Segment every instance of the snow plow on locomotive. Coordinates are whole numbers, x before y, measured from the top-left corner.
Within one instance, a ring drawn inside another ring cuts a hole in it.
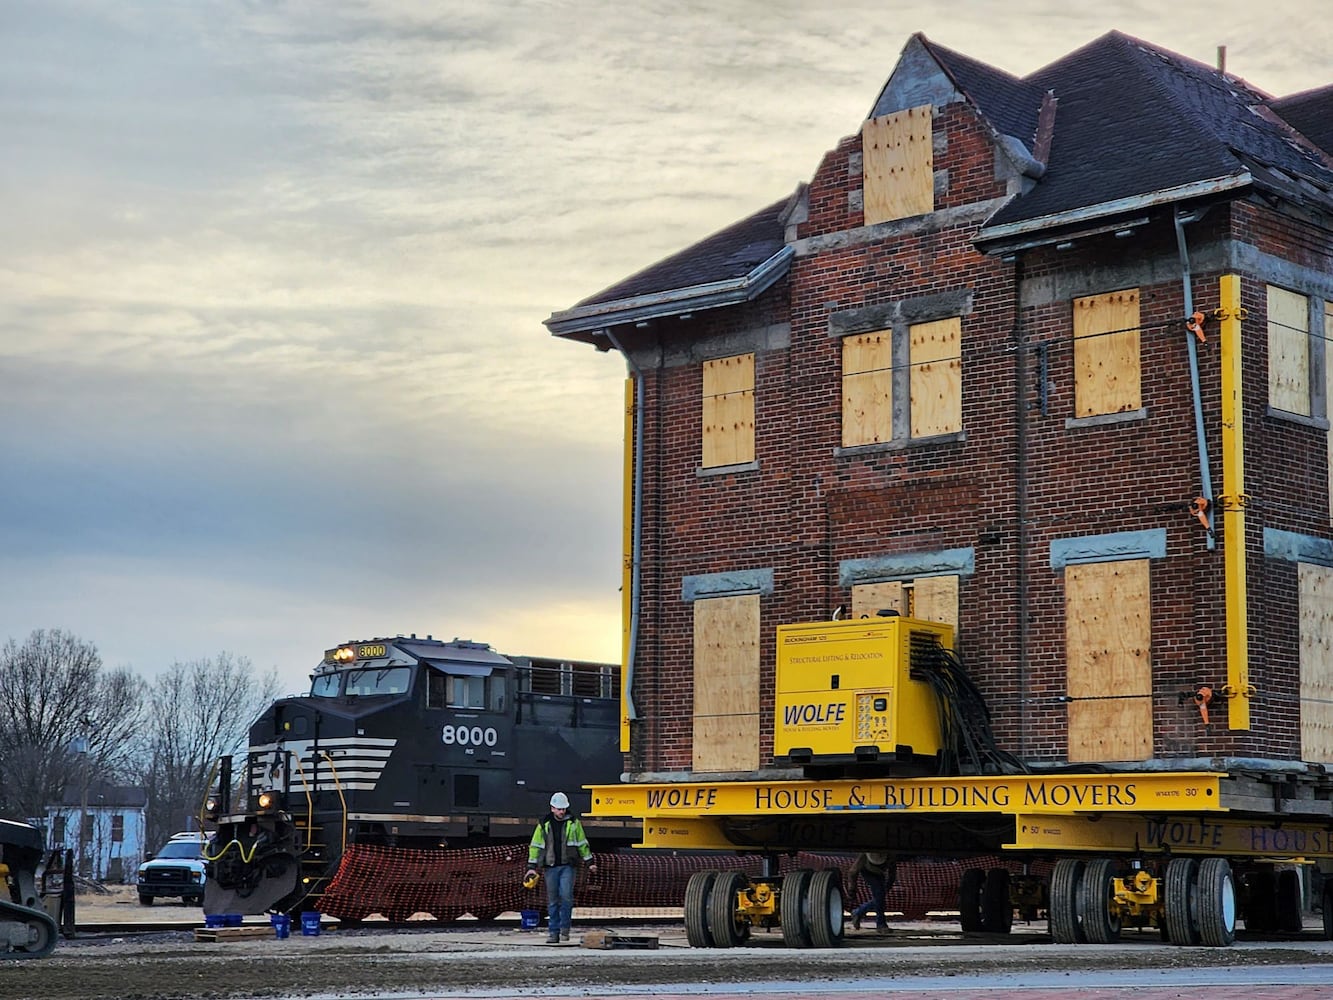
[[[484,643],[411,636],[346,643],[328,650],[313,674],[309,694],[277,700],[253,724],[243,762],[222,757],[201,817],[214,830],[204,853],[208,866],[203,908],[207,914],[285,912],[316,908],[346,858],[358,851],[401,860],[421,873],[449,870],[432,862],[454,849],[525,842],[554,790],[568,791],[580,813],[588,808],[584,784],[617,781],[622,768],[618,746],[619,666],[606,664],[501,655]],[[602,844],[627,844],[637,837],[629,823],[588,820],[588,833]],[[446,907],[450,918],[468,907],[464,902]]]

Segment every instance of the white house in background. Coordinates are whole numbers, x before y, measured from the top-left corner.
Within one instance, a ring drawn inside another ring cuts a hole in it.
[[[74,850],[76,870],[86,877],[108,882],[121,882],[133,879],[145,853],[145,817],[147,794],[145,788],[95,782],[88,784],[86,801],[82,787],[68,788],[61,803],[46,806],[46,824],[49,850]],[[83,818],[83,850],[81,856],[79,830],[81,814]]]

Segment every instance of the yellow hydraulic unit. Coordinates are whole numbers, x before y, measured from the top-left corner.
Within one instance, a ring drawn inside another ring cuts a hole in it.
[[[922,678],[939,660],[941,650],[951,648],[953,636],[950,625],[894,616],[784,625],[777,628],[774,751],[779,764],[802,765],[910,764],[936,760],[942,743],[939,703],[932,687]]]

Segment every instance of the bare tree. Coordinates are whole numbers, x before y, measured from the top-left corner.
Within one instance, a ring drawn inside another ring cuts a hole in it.
[[[105,670],[96,646],[60,629],[34,630],[21,645],[11,638],[0,651],[0,812],[25,818],[43,816],[45,804],[60,801],[67,789],[92,778],[109,779],[124,772],[134,758],[141,719],[143,682],[126,668]]]
[[[199,813],[215,761],[222,755],[244,749],[250,724],[276,696],[278,681],[275,668],[260,678],[248,659],[223,652],[214,658],[174,664],[154,681],[149,696],[149,725],[143,779],[148,788],[147,837],[154,849]]]

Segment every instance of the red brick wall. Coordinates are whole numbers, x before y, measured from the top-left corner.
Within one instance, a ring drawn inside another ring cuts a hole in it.
[[[837,584],[840,561],[903,552],[972,547],[976,571],[960,583],[960,652],[990,704],[1000,745],[1033,761],[1065,758],[1064,578],[1048,565],[1052,540],[1116,532],[1166,529],[1167,558],[1152,561],[1153,709],[1155,757],[1234,755],[1286,758],[1298,755],[1296,567],[1263,558],[1264,525],[1328,537],[1324,432],[1268,417],[1262,276],[1245,276],[1245,410],[1249,493],[1264,500],[1248,514],[1251,675],[1258,688],[1250,732],[1230,732],[1222,699],[1213,702],[1210,728],[1180,693],[1227,680],[1220,517],[1215,550],[1187,509],[1200,484],[1181,284],[1171,217],[1164,215],[1130,239],[1088,238],[1068,250],[1032,250],[1021,259],[1025,298],[1018,335],[1025,347],[1027,545],[1019,551],[1014,263],[982,256],[970,245],[977,223],[910,233],[866,245],[800,246],[789,277],[755,303],[625,335],[644,349],[656,338],[678,351],[693,347],[696,362],[649,370],[645,382],[644,589],[636,694],[642,721],[634,727],[631,770],[681,772],[690,768],[692,606],[680,599],[683,576],[771,567],[777,588],[762,600],[761,762],[772,762],[774,628],[782,622],[825,619],[849,594]],[[839,457],[841,410],[840,342],[828,334],[830,314],[927,295],[971,290],[973,311],[962,319],[964,439]],[[1148,419],[1105,426],[1067,428],[1073,409],[1071,298],[1130,285],[1141,288],[1141,391]],[[756,470],[700,477],[700,366],[711,345],[735,343],[751,331],[790,321],[790,347],[756,352]],[[1331,234],[1255,205],[1217,208],[1186,231],[1194,247],[1239,240],[1302,264],[1333,271]],[[949,173],[937,209],[987,202],[1002,193],[987,135],[966,106],[940,108],[934,126],[947,137],[934,166]],[[828,153],[810,184],[808,219],[798,229],[801,240],[859,228],[855,136]],[[1222,492],[1217,323],[1212,321],[1198,359],[1215,495]],[[1194,273],[1194,306],[1208,313],[1218,305],[1218,273]],[[1018,597],[1020,574],[1027,580],[1027,657],[1020,663]],[[1047,344],[1047,412],[1038,409],[1040,343]],[[1148,273],[1155,279],[1108,283],[1116,273]]]

